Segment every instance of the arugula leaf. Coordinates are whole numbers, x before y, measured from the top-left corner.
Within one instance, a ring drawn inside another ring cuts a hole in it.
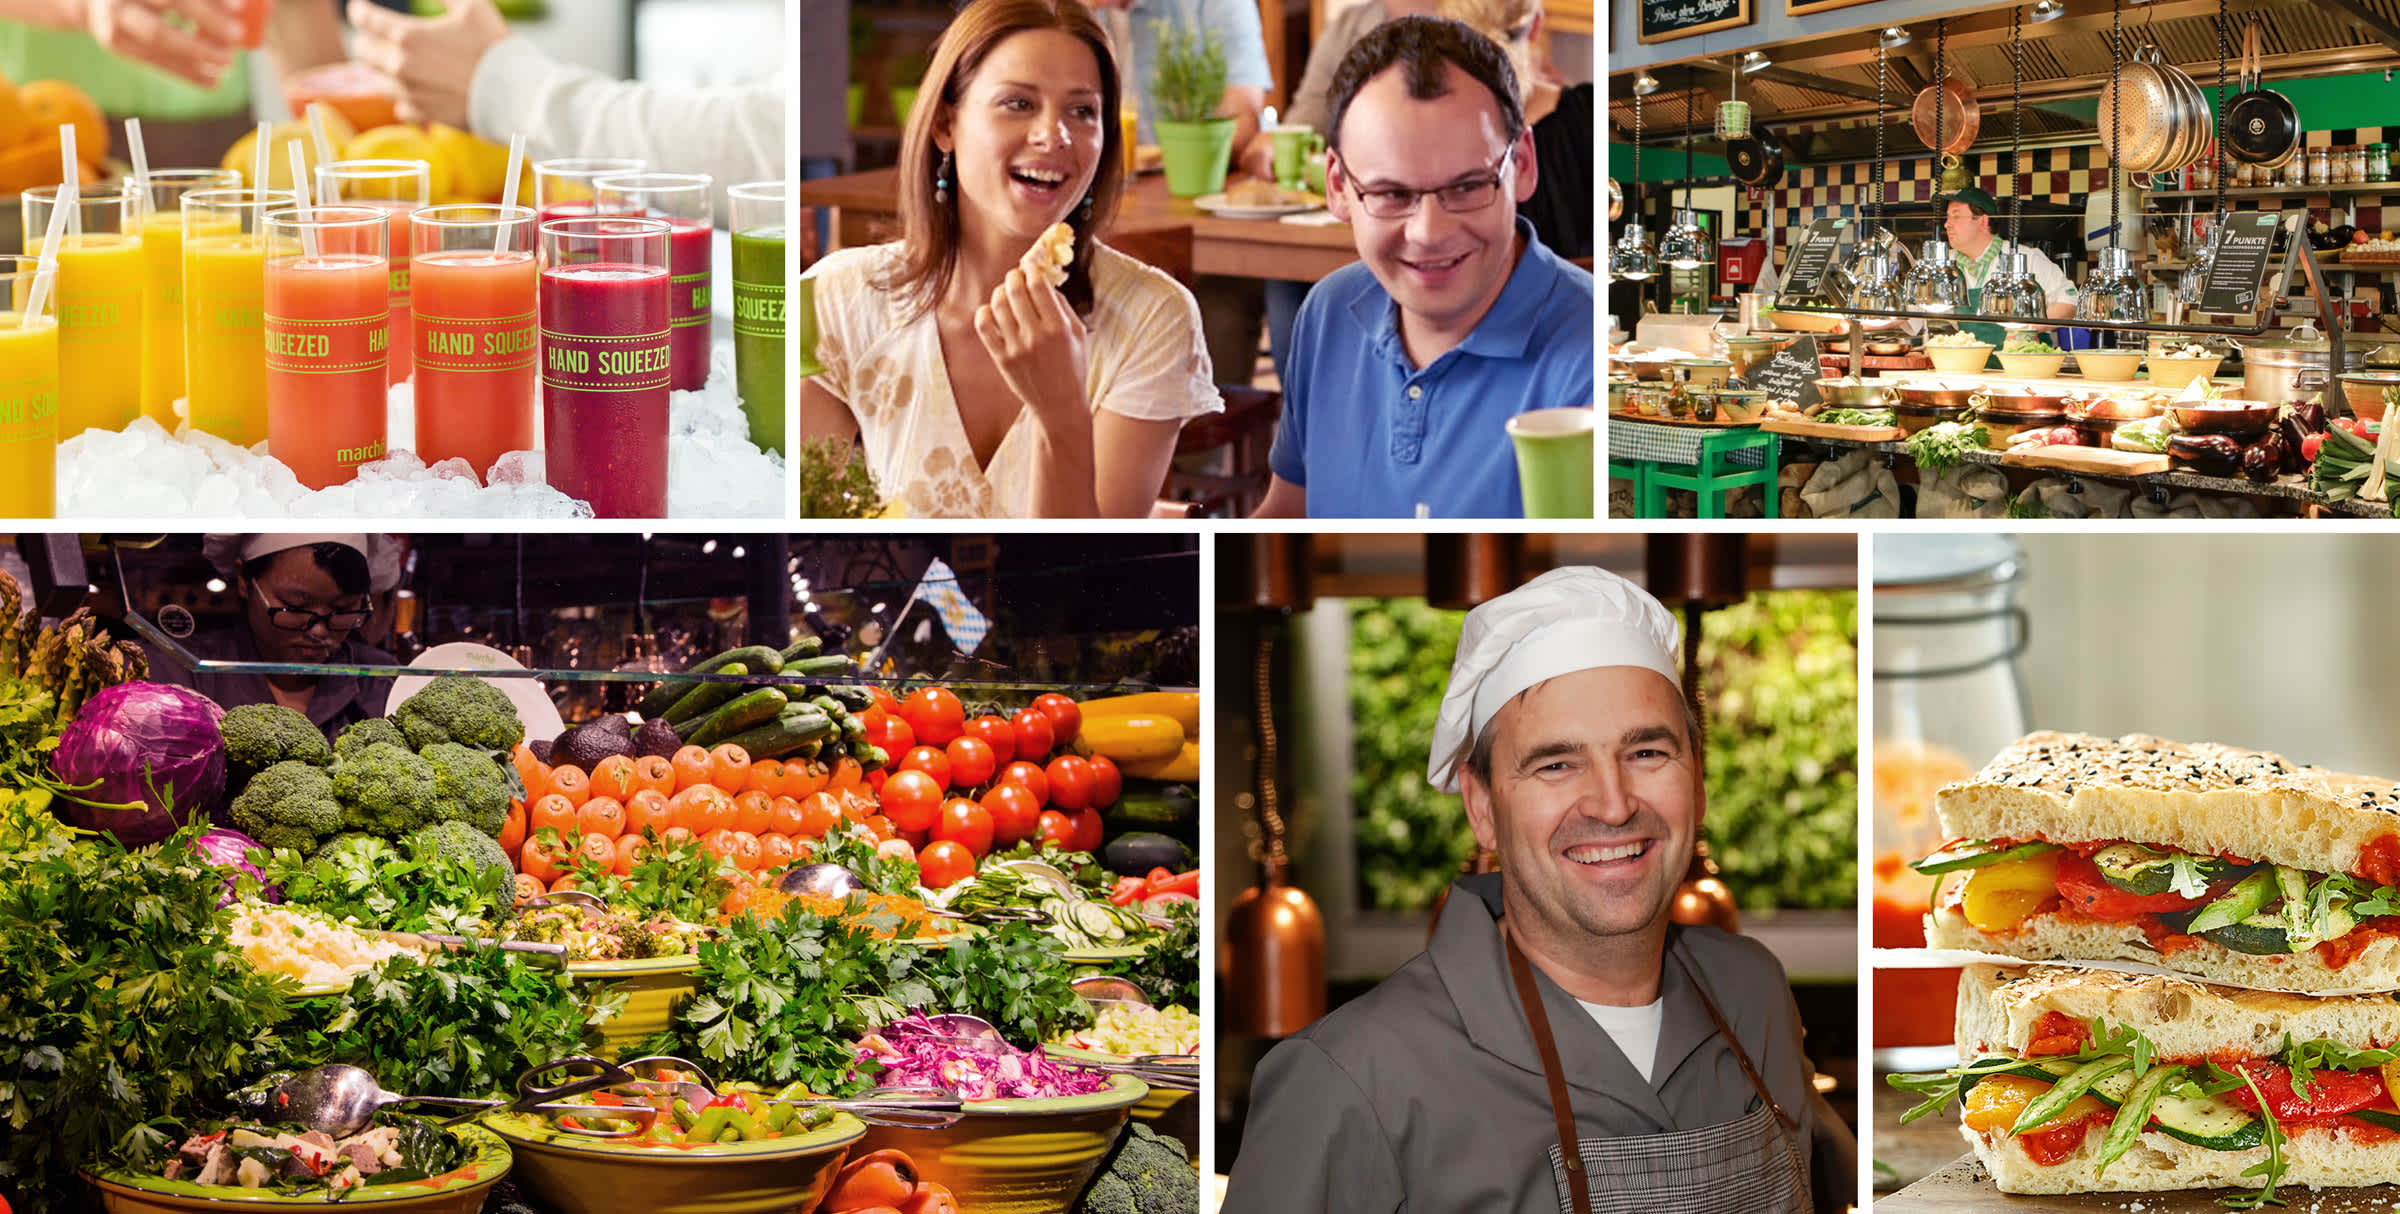
[[[2294,1094],[2305,1100],[2308,1096],[2316,1069],[2362,1070],[2389,1062],[2400,1054],[2388,1049],[2357,1049],[2330,1039],[2316,1039],[2295,1044],[2286,1032],[2278,1058],[2289,1068]]]
[[[2170,859],[2170,891],[2186,898],[2199,898],[2206,894],[2210,882],[2201,871],[2199,858],[2185,853],[2174,853]]]
[[[2240,1083],[2247,1086],[2259,1105],[2259,1114],[2264,1121],[2264,1141],[2269,1157],[2245,1170],[2241,1175],[2262,1177],[2264,1189],[2258,1194],[2228,1196],[2220,1199],[2220,1204],[2232,1209],[2256,1209],[2270,1205],[2279,1206],[2287,1204],[2276,1195],[2275,1189],[2285,1170],[2281,1149],[2287,1139],[2253,1078],[2246,1074],[2240,1074]],[[2213,1070],[2217,1069],[2213,1063],[2207,1065]]]

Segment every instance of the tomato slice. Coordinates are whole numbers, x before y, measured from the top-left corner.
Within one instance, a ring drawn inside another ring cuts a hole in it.
[[[2297,1120],[2329,1117],[2364,1108],[2386,1099],[2387,1089],[2381,1074],[2374,1070],[2349,1072],[2326,1069],[2312,1072],[2305,1097],[2295,1093],[2288,1067],[2264,1058],[2246,1058],[2220,1064],[2227,1069],[2250,1077],[2264,1095],[2271,1113],[2279,1120]],[[2226,1091],[2225,1099],[2255,1112],[2260,1103],[2248,1085]]]
[[[2066,909],[2091,918],[2111,920],[2128,920],[2142,915],[2179,911],[2202,905],[2207,897],[2188,897],[2170,892],[2153,895],[2131,894],[2107,882],[2093,862],[2086,857],[2068,853],[2058,857],[2056,883]]]
[[[2084,1023],[2057,1011],[2046,1012],[2036,1023],[2023,1056],[2029,1058],[2073,1054],[2082,1048],[2089,1035],[2089,1027]]]

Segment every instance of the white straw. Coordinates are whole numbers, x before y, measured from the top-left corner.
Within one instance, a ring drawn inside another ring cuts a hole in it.
[[[269,174],[272,123],[261,121],[257,127],[257,138],[254,150],[254,168],[251,186],[257,191],[254,233],[263,238],[265,226],[264,216],[267,209],[265,192],[269,186]]]
[[[132,160],[134,185],[147,199],[149,170],[139,118],[128,118],[125,124],[129,150]]]
[[[320,165],[332,165],[335,160],[333,149],[328,136],[323,114],[323,102],[311,102],[307,107],[307,114]]]
[[[510,152],[496,227],[494,249],[495,254],[504,252],[509,214],[515,204],[524,151],[525,138],[521,132],[511,135]]]
[[[54,208],[49,221],[25,309],[20,315],[20,328],[30,324],[30,318],[39,315],[48,295],[58,267],[58,250],[66,217],[65,208]]]
[[[62,181],[56,196],[58,205],[67,212],[66,234],[69,240],[79,241],[82,234],[79,210],[80,168],[76,145],[76,131],[72,123],[61,125]]]
[[[305,153],[301,145],[296,141],[287,145],[295,182],[294,188],[299,222],[297,226],[301,240],[304,257],[314,261],[318,256],[316,236],[312,226],[313,220],[309,187],[305,179]]]

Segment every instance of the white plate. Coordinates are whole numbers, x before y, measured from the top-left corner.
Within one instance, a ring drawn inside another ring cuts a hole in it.
[[[1220,192],[1202,196],[1194,200],[1194,206],[1220,217],[1243,219],[1268,219],[1320,209],[1322,203],[1294,203],[1266,206],[1245,206],[1228,203],[1226,194]]]
[[[555,738],[563,728],[563,721],[539,679],[508,678],[484,680],[509,698],[525,727],[527,739]],[[525,669],[505,652],[477,643],[455,642],[438,645],[424,651],[410,664],[412,668],[467,670],[472,669],[518,670]],[[410,675],[395,678],[387,703],[387,714],[430,682],[431,677]]]

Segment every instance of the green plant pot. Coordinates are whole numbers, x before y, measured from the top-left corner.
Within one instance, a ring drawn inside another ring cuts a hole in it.
[[[863,120],[866,96],[866,86],[862,83],[849,83],[846,88],[846,109],[847,125],[852,128],[860,126]]]
[[[1222,191],[1232,150],[1235,122],[1229,117],[1193,123],[1153,120],[1153,128],[1159,142],[1168,190],[1172,197],[1197,197]]]

